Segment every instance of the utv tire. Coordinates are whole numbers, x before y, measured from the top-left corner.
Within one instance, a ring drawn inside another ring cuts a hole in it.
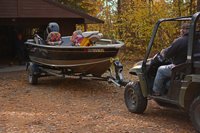
[[[195,98],[192,103],[190,107],[190,113],[189,116],[190,114],[190,119],[193,125],[198,132],[200,132],[200,96],[199,96]]]
[[[139,114],[143,113],[146,109],[147,103],[147,97],[143,97],[141,89],[140,84],[139,82],[130,82],[126,85],[124,95],[125,103],[127,107],[130,112]]]
[[[31,67],[32,66],[28,66],[27,73],[29,83],[33,85],[36,85],[38,81],[38,76],[37,75],[33,75],[33,73]]]

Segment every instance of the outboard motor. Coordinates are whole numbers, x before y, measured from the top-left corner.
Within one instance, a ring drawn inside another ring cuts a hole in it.
[[[48,35],[47,38],[47,44],[52,45],[61,45],[62,41],[61,38],[61,34],[59,32],[59,25],[57,23],[53,22],[49,23],[46,29],[47,35]]]

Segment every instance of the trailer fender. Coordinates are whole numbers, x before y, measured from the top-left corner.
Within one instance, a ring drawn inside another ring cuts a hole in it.
[[[39,68],[36,63],[32,62],[28,62],[30,63],[27,63],[26,68],[26,72],[28,68],[29,65],[31,69],[32,70],[32,74],[35,75],[40,75],[41,73],[40,69]]]
[[[181,107],[184,107],[185,102],[184,104],[185,94],[187,89],[190,85],[192,82],[200,83],[200,75],[194,74],[189,75],[185,76],[184,80],[182,81],[183,83],[181,87],[179,98],[179,102]]]

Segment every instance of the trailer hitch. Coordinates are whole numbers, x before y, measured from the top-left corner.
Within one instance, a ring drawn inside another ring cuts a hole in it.
[[[114,83],[119,86],[127,86],[125,85],[129,82],[123,80],[122,72],[124,67],[126,67],[122,65],[118,60],[119,59],[115,59],[111,58],[110,60],[112,64],[113,62],[115,69],[114,67],[115,70],[116,78],[114,78],[113,73],[111,68],[107,69],[110,71],[111,75],[111,76],[108,81],[110,84],[111,82]],[[131,62],[126,62],[125,65],[128,63],[129,63]]]

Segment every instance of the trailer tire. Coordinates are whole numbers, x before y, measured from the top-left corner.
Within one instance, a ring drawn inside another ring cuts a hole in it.
[[[195,98],[192,103],[190,107],[190,113],[189,111],[190,119],[193,125],[198,132],[200,132],[200,96],[199,96]]]
[[[35,85],[37,84],[38,80],[38,75],[34,75],[33,73],[34,73],[31,68],[31,66],[28,66],[27,73],[28,80],[30,84]]]
[[[130,82],[126,85],[124,95],[125,103],[127,107],[130,112],[139,114],[143,113],[146,109],[147,103],[147,97],[145,97],[142,95],[141,86],[140,88],[140,83],[136,81],[134,82]]]

